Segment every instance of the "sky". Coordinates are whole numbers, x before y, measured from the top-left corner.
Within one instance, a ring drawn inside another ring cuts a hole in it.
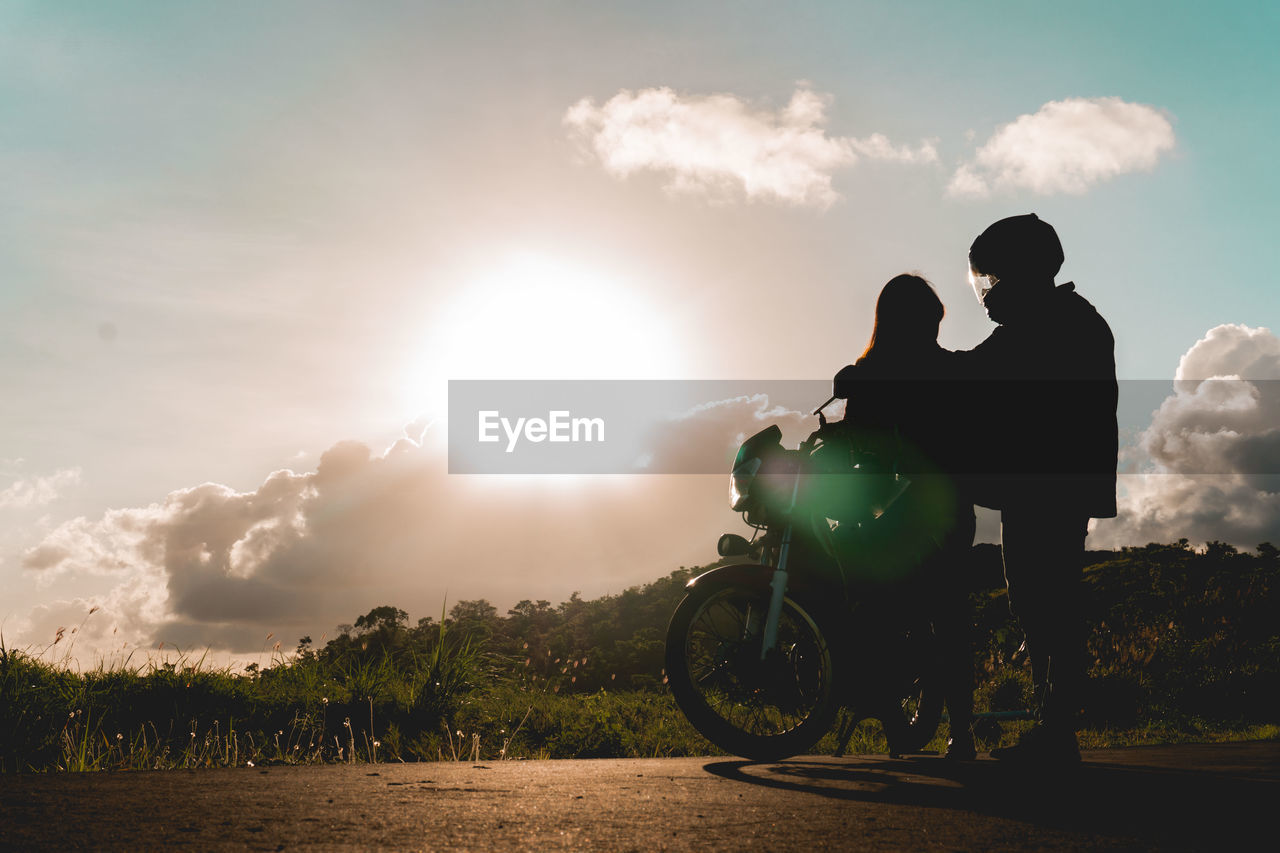
[[[825,379],[864,349],[879,286],[903,270],[928,276],[947,308],[942,345],[971,348],[992,329],[965,281],[967,246],[990,221],[1032,210],[1056,227],[1067,251],[1063,272],[1112,324],[1122,380],[1160,380],[1160,391],[1127,429],[1121,516],[1094,528],[1095,547],[1170,540],[1280,541],[1280,486],[1257,471],[1277,472],[1280,360],[1277,231],[1280,9],[1270,3],[730,3],[516,2],[0,3],[0,384],[7,402],[0,423],[0,628],[7,645],[42,650],[64,626],[87,663],[160,645],[249,653],[279,638],[318,637],[383,603],[432,616],[448,601],[486,597],[504,610],[518,600],[606,594],[712,558],[718,533],[740,527],[725,505],[725,476],[481,477],[447,473],[447,381],[465,379]],[[687,428],[715,454],[750,426],[781,419],[803,435],[799,404],[748,396],[705,403]],[[1221,375],[1249,380],[1230,386],[1198,381]]]

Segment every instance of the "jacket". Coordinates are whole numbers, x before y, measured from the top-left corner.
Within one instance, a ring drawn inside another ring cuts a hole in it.
[[[1048,506],[1058,511],[1099,518],[1115,517],[1118,440],[1117,387],[1112,330],[1095,308],[1068,283],[1056,287],[1031,313],[1010,324],[1002,325],[973,350],[958,353],[960,374],[973,404],[968,425],[978,504],[998,509],[1027,505]]]

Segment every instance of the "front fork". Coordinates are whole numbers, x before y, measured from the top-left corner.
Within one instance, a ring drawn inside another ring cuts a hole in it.
[[[771,595],[763,632],[761,651],[761,661],[765,660],[774,650],[777,645],[779,623],[787,588],[788,574],[787,569],[794,525],[793,520],[797,502],[800,479],[800,471],[798,467],[793,485],[793,489],[787,514],[788,521],[783,532],[773,576],[770,585]]]
[[[792,542],[795,515],[803,466],[802,462],[797,466],[792,492],[786,514],[788,520],[783,532],[772,579],[770,583],[771,596],[763,631],[761,650],[761,661],[765,660],[777,647],[779,622],[787,589],[788,574],[787,570],[790,547]],[[815,412],[819,417],[820,429],[800,444],[799,455],[801,461],[809,456],[822,429],[828,425],[822,410],[834,397]]]
[[[761,651],[761,661],[765,660],[777,645],[779,623],[787,587],[788,575],[787,568],[793,525],[789,521],[784,529],[781,543],[778,552],[777,562],[770,584],[771,595],[763,632]]]

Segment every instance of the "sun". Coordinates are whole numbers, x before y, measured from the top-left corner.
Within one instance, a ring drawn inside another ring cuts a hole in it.
[[[669,311],[649,298],[642,283],[617,270],[588,267],[551,254],[529,251],[509,251],[464,276],[458,287],[438,307],[408,382],[408,393],[419,411],[443,412],[448,379],[676,379],[688,374],[684,348]]]

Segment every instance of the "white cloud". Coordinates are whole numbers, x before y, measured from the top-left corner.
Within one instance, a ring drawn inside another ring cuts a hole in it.
[[[1267,328],[1253,328],[1237,324],[1225,324],[1213,328],[1186,353],[1181,357],[1175,377],[1178,386],[1191,391],[1200,381],[1217,377],[1232,376],[1248,379],[1280,379],[1280,339]]]
[[[69,468],[59,470],[48,476],[27,478],[16,481],[0,493],[0,509],[26,509],[48,505],[58,499],[68,487],[78,484],[81,478],[81,468]]]
[[[637,171],[650,170],[667,174],[669,191],[709,195],[714,198],[734,197],[827,207],[840,197],[831,186],[835,170],[850,166],[861,157],[902,162],[936,162],[938,153],[930,141],[915,148],[894,145],[880,133],[863,139],[829,136],[823,128],[830,97],[799,87],[782,110],[757,109],[733,94],[681,95],[666,87],[620,92],[600,106],[587,97],[569,108],[563,120],[584,147],[596,156],[609,172],[622,179]]]
[[[44,573],[44,577],[50,578],[55,574],[85,574],[99,576],[111,576],[126,573],[135,565],[151,562],[146,536],[152,525],[165,516],[165,508],[154,504],[148,507],[109,510],[97,523],[80,517],[62,523],[47,535],[40,544],[28,550],[22,560],[24,567]]]
[[[849,142],[855,152],[867,158],[905,163],[930,163],[938,161],[938,156],[935,142],[930,140],[923,141],[916,149],[905,145],[895,146],[881,133],[874,133],[865,139],[848,138]]]
[[[976,172],[974,168],[968,165],[962,165],[955,172],[947,188],[947,194],[954,196],[986,197],[990,192],[986,180]]]
[[[1214,328],[1192,346],[1180,361],[1173,391],[1153,414],[1151,424],[1139,437],[1136,454],[1141,473],[1123,476],[1118,518],[1099,522],[1091,542],[1112,545],[1188,539],[1197,542],[1220,540],[1247,548],[1264,541],[1280,542],[1280,414],[1280,339],[1268,329],[1226,324]]]
[[[948,195],[982,197],[993,191],[1026,190],[1043,195],[1060,193],[1081,194],[1095,184],[1128,172],[1153,170],[1160,156],[1174,148],[1175,138],[1172,125],[1165,113],[1151,106],[1127,102],[1115,97],[1073,98],[1045,103],[1035,114],[1026,114],[999,128],[977,152],[973,160],[958,167],[947,189]]]
[[[13,634],[27,640],[30,648],[38,651],[55,643],[59,629],[64,629],[62,640],[54,645],[48,653],[49,658],[79,665],[81,669],[127,659],[130,649],[154,647],[152,627],[164,618],[167,598],[162,576],[147,572],[145,567],[140,567],[103,596],[55,601],[37,606],[24,618],[13,625]]]

